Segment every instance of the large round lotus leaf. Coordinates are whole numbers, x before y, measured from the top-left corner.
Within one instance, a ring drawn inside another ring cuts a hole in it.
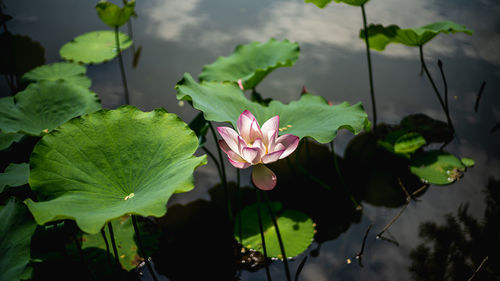
[[[171,195],[178,192],[186,192],[193,188],[193,169],[206,163],[206,156],[196,158],[192,155],[198,147],[198,139],[188,126],[175,115],[160,109],[145,113],[134,107],[125,106],[115,110],[103,110],[74,119],[64,124],[50,134],[44,136],[36,145],[31,155],[30,164],[31,169],[29,183],[41,202],[26,201],[27,205],[39,224],[61,219],[74,219],[83,231],[93,234],[98,232],[106,222],[127,214],[161,217],[166,213],[166,204]]]
[[[79,36],[64,45],[60,50],[60,54],[63,59],[85,64],[100,63],[111,60],[118,55],[116,44],[115,31],[93,31]],[[119,33],[120,48],[121,52],[131,46],[132,41],[127,34]]]
[[[368,126],[367,114],[360,103],[351,106],[347,103],[331,106],[321,97],[308,94],[302,95],[300,100],[292,102],[286,105],[278,101],[273,101],[267,106],[248,100],[240,89],[233,83],[205,82],[198,84],[189,74],[185,74],[183,79],[176,86],[178,100],[192,100],[194,107],[203,112],[206,120],[220,122],[231,122],[234,127],[240,114],[246,109],[253,113],[261,125],[270,118],[276,115],[280,115],[280,130],[283,134],[288,133],[301,137],[312,137],[317,141],[323,143],[329,142],[335,138],[338,129],[345,128],[356,134]]]
[[[91,86],[91,81],[86,75],[86,66],[65,62],[59,62],[55,63],[41,66],[34,69],[23,75],[23,79],[32,82],[44,81],[45,80],[51,81],[55,81],[60,79],[65,80],[73,84],[88,88]]]
[[[94,93],[87,89],[62,80],[56,81],[43,81],[31,84],[23,91],[18,93],[13,97],[0,98],[0,130],[5,133],[20,133],[38,136],[52,130],[58,126],[73,118],[81,115],[99,110],[101,106],[99,99]]]
[[[121,8],[115,4],[105,1],[100,2],[96,5],[96,9],[100,18],[104,23],[113,28],[121,26],[127,22],[134,13],[135,4],[135,0],[129,2],[125,2],[124,6],[125,7]]]
[[[4,133],[0,132],[0,151],[6,149],[10,147],[12,143],[17,142],[18,142],[22,139],[23,135],[22,134],[10,133]]]
[[[26,269],[30,259],[30,252],[31,238],[36,228],[36,224],[24,205],[12,199],[4,206],[0,206],[0,280],[20,280],[26,273]]]
[[[348,4],[354,6],[360,6],[364,4],[370,0],[333,0],[334,1],[337,3],[343,3]],[[332,0],[305,0],[306,3],[312,3],[319,7],[319,8],[323,8],[332,1]]]
[[[291,43],[287,40],[279,41],[271,39],[264,43],[255,42],[245,45],[241,45],[237,46],[233,54],[228,57],[220,57],[212,64],[204,66],[203,71],[198,78],[202,81],[236,81],[241,80],[244,88],[247,89],[255,88],[261,80],[273,70],[280,67],[290,67],[297,61],[300,49],[297,43]]]
[[[277,217],[277,222],[284,246],[287,258],[292,258],[302,253],[309,247],[313,240],[314,232],[314,227],[313,222],[310,217],[299,211],[289,210],[283,209],[282,204],[277,202],[272,202],[271,205],[273,212]],[[242,222],[241,233],[241,239],[243,246],[263,253],[262,243],[258,221],[257,204],[253,204],[244,208],[240,213]],[[273,222],[266,206],[262,202],[261,207],[262,223],[266,245],[267,255],[270,257],[282,258],[279,242]],[[234,232],[236,239],[239,240],[239,218],[235,222]]]
[[[5,33],[0,34],[0,74],[11,74],[19,76],[32,69],[40,65],[44,64],[45,60],[44,54],[45,50],[39,43],[26,36],[9,34],[11,33]]]
[[[423,181],[427,183],[442,185],[446,185],[452,183],[461,177],[465,169],[465,167],[459,159],[453,155],[443,151],[438,150],[434,150],[415,155],[415,156],[411,161],[410,171]]]
[[[385,27],[381,25],[377,25],[371,24],[368,28],[368,38],[371,48],[382,52],[389,43],[398,43],[414,47],[422,46],[441,33],[453,33],[462,32],[469,35],[472,35],[472,31],[468,29],[463,25],[448,21],[444,21],[440,22],[437,22],[416,28],[402,29],[395,25],[392,25]],[[360,33],[360,38],[364,40],[365,37],[363,29]]]
[[[7,167],[3,173],[0,173],[0,192],[3,192],[4,188],[8,186],[13,187],[20,186],[28,183],[29,171],[29,164],[25,163],[19,164],[11,164]]]

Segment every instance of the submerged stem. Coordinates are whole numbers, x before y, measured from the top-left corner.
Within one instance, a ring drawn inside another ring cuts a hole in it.
[[[370,88],[370,92],[372,105],[373,117],[373,126],[374,130],[376,129],[377,121],[377,117],[376,106],[374,90],[373,79],[372,66],[371,62],[370,47],[368,37],[368,33],[366,15],[364,4],[361,7],[363,20],[363,24],[365,40],[366,50],[368,65],[369,78]]]
[[[256,187],[254,185],[255,191],[256,189],[257,205],[257,213],[258,221],[260,232],[261,240],[263,251],[265,263],[265,268],[267,279],[268,281],[272,281],[270,273],[267,262],[268,257],[267,254],[266,244],[265,240],[263,227],[262,222],[262,218],[260,206],[261,205],[260,190]]]
[[[142,242],[139,229],[138,230],[136,215],[132,215],[132,221],[135,232],[137,239],[138,244],[140,252],[144,259],[147,267],[152,276],[154,281],[158,281],[158,279],[155,272],[152,267],[147,256],[146,255]]]
[[[121,51],[119,37],[119,32],[118,27],[115,27],[115,38],[116,46],[118,54],[120,68],[122,81],[124,89],[125,97],[125,104],[130,104],[129,94],[126,77],[123,61],[122,54],[121,56]]]

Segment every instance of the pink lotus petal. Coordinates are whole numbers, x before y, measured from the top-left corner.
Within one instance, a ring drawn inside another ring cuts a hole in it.
[[[280,159],[280,157],[283,153],[285,150],[286,149],[283,149],[276,151],[265,155],[265,156],[262,157],[262,162],[265,164],[271,163],[276,161]]]
[[[245,90],[242,83],[242,80],[241,79],[237,81],[239,88],[244,91]]]
[[[261,130],[259,125],[256,119],[253,120],[251,125],[250,130],[248,137],[248,139],[245,139],[245,137],[243,137],[247,143],[253,143],[256,139],[260,138],[261,139],[263,138]]]
[[[226,142],[223,140],[219,140],[219,147],[226,153],[228,157],[234,161],[239,162],[246,162],[238,153],[230,149]]]
[[[251,166],[251,164],[247,162],[243,162],[235,161],[228,157],[229,162],[235,167],[238,168],[242,169],[249,168],[247,167]]]
[[[277,178],[273,171],[268,168],[264,165],[262,164],[258,164],[253,167],[252,176],[252,181],[259,189],[264,190],[271,190],[275,187],[277,182]]]
[[[217,127],[217,130],[231,150],[238,152],[238,133],[234,130],[232,128],[226,127]]]
[[[296,136],[291,134],[285,134],[276,139],[276,142],[283,145],[286,149],[280,157],[280,159],[282,159],[286,157],[292,153],[297,148],[299,141],[299,137]]]
[[[271,137],[273,137],[274,134],[278,132],[280,119],[278,115],[277,115],[268,120],[262,125],[261,129],[263,137],[263,140],[266,145],[269,145]]]
[[[253,121],[256,120],[252,113],[251,114],[248,110],[244,110],[240,115],[237,121],[237,126],[238,132],[241,137],[247,141],[250,139],[250,133]]]
[[[259,138],[255,140],[252,146],[252,147],[257,148],[260,150],[260,155],[265,155],[266,153],[266,148],[261,139]]]
[[[242,155],[243,148],[247,147],[247,144],[244,139],[240,136],[238,136],[238,150],[237,150],[240,155]]]
[[[260,162],[260,149],[258,148],[250,147],[247,147],[243,148],[241,156],[248,162],[255,164],[259,162]]]

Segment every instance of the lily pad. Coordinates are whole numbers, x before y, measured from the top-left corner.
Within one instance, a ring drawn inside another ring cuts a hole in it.
[[[23,79],[30,82],[35,82],[48,80],[49,81],[55,81],[60,79],[65,80],[73,84],[79,85],[86,88],[90,88],[91,84],[91,80],[86,76],[86,66],[65,62],[59,62],[55,63],[41,66],[34,69],[23,75]]]
[[[21,133],[30,135],[39,136],[50,131],[74,117],[99,110],[101,107],[100,101],[94,93],[87,89],[62,80],[56,81],[43,81],[31,84],[23,91],[18,93],[13,97],[0,98],[0,130],[4,133]]]
[[[9,186],[10,187],[14,187],[23,185],[28,183],[29,171],[29,163],[22,163],[20,164],[11,164],[7,167],[3,173],[0,173],[0,192],[3,192],[5,187]]]
[[[74,219],[82,231],[92,234],[98,233],[105,223],[128,214],[161,217],[166,213],[166,203],[174,193],[185,192],[193,188],[193,171],[196,167],[206,164],[206,156],[194,157],[193,154],[198,147],[198,140],[194,132],[174,114],[158,109],[151,112],[143,112],[133,106],[124,106],[114,110],[103,110],[76,118],[62,125],[55,131],[43,137],[36,145],[31,155],[30,164],[31,168],[29,183],[41,202],[25,201],[38,224],[63,219]]]
[[[388,44],[393,43],[398,43],[413,47],[422,46],[431,40],[440,33],[454,33],[461,32],[472,36],[472,30],[466,28],[465,25],[458,24],[451,21],[442,21],[426,25],[421,27],[415,28],[402,29],[396,25],[392,25],[385,27],[382,25],[377,25],[371,24],[368,28],[368,39],[370,44],[370,48],[374,49],[378,51],[383,51]],[[364,40],[364,30],[360,30],[360,38]]]
[[[368,2],[370,0],[333,0],[337,3],[343,3],[354,6],[361,6]],[[319,7],[319,8],[323,8],[332,1],[332,0],[310,0],[305,0],[306,3],[312,3]]]
[[[475,161],[472,159],[471,158],[463,157],[462,159],[461,157],[461,162],[467,167],[471,167],[475,165]]]
[[[6,133],[0,132],[0,151],[9,148],[14,142],[18,142],[22,139],[23,135],[22,134],[10,133]]]
[[[241,79],[244,88],[247,89],[255,88],[271,71],[280,67],[289,67],[294,65],[298,58],[300,49],[297,43],[292,43],[287,40],[280,41],[271,39],[264,43],[255,42],[245,45],[240,45],[236,47],[233,55],[226,57],[219,57],[213,64],[205,65],[202,72],[199,76],[200,81],[232,81],[236,82]]]
[[[283,209],[282,203],[276,202],[271,202],[271,207],[274,213],[277,217],[277,222],[287,256],[287,258],[292,258],[302,253],[309,247],[313,240],[314,232],[314,227],[312,219],[303,213],[298,211]],[[262,243],[258,221],[257,204],[253,204],[244,208],[241,212],[241,219],[242,223],[241,232],[241,240],[244,247],[263,252]],[[281,252],[276,231],[269,212],[266,206],[262,202],[261,207],[262,223],[266,245],[267,254],[269,257],[282,258]],[[239,220],[235,220],[235,225],[234,230],[235,236],[239,241]]]
[[[63,59],[80,63],[89,64],[106,62],[116,57],[118,53],[116,46],[115,31],[93,31],[81,35],[64,45],[60,50],[60,54]],[[119,33],[120,49],[122,51],[126,49],[132,45],[132,41],[129,36],[123,33]]]
[[[30,37],[26,36],[8,33],[5,32],[0,35],[0,74],[11,74],[19,76],[36,67],[45,63],[45,51],[38,41],[33,41]]]
[[[397,139],[394,145],[394,151],[397,153],[412,153],[419,149],[421,147],[426,144],[426,140],[418,133],[414,132],[410,132],[410,133],[405,134]]]
[[[36,224],[33,220],[28,211],[24,205],[12,199],[4,206],[0,206],[0,253],[0,264],[1,280],[19,280],[26,275],[27,267],[30,260],[30,252],[31,238],[36,228]]]
[[[183,79],[176,86],[178,100],[191,100],[195,108],[203,112],[206,120],[220,122],[230,122],[236,129],[236,123],[239,116],[245,109],[249,110],[257,119],[260,124],[276,115],[280,115],[280,132],[292,134],[301,137],[311,137],[321,143],[327,143],[334,139],[338,130],[344,128],[356,134],[368,126],[369,122],[365,111],[360,103],[351,106],[345,102],[338,105],[330,106],[324,98],[310,94],[305,94],[297,101],[293,101],[286,105],[278,101],[271,101],[267,107],[255,102],[248,100],[238,86],[233,83],[205,82],[198,84],[189,74],[185,74]]]
[[[438,150],[434,150],[415,155],[415,156],[411,161],[410,169],[412,173],[419,177],[423,182],[440,185],[446,185],[452,183],[460,178],[465,170],[464,164],[455,156],[446,152]]]
[[[121,8],[115,4],[111,3],[107,1],[101,1],[96,5],[96,9],[101,20],[107,25],[113,28],[121,26],[127,22],[134,13],[135,4],[135,0],[129,2],[125,2],[123,7]]]

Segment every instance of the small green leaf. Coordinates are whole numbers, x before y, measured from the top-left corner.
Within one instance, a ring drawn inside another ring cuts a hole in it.
[[[168,113],[163,108],[149,112],[143,112],[133,106],[124,106],[114,110],[102,110],[70,120],[51,133],[44,136],[36,145],[31,155],[29,184],[38,197],[39,203],[29,199],[25,202],[39,224],[62,219],[74,219],[82,231],[92,234],[98,233],[105,223],[128,214],[162,217],[166,212],[166,203],[173,194],[188,191],[193,188],[193,171],[196,167],[206,164],[206,156],[198,157],[192,156],[198,147],[198,138],[177,115]]]
[[[60,54],[63,59],[70,61],[87,64],[98,63],[102,63],[110,60],[114,58],[118,55],[116,44],[115,31],[93,31],[80,35],[64,45],[60,50]],[[132,45],[132,41],[127,34],[119,32],[120,50],[123,51]]]
[[[472,159],[471,158],[463,157],[462,159],[461,157],[461,162],[467,167],[471,167],[475,165],[475,161]]]
[[[0,130],[5,133],[21,133],[30,135],[39,136],[52,130],[58,126],[75,117],[88,113],[93,112],[101,108],[99,100],[95,94],[89,90],[80,86],[74,85],[63,80],[56,81],[43,81],[31,84],[23,91],[18,93],[13,97],[0,98]]]
[[[277,222],[287,256],[287,258],[292,258],[302,253],[309,247],[313,240],[314,234],[314,227],[312,219],[303,213],[295,210],[283,210],[282,204],[278,202],[271,202],[271,207],[276,217],[277,215]],[[242,234],[241,240],[244,247],[263,252],[257,213],[257,203],[244,208],[240,213],[243,224],[241,228]],[[262,202],[261,207],[262,223],[266,245],[267,254],[269,257],[282,258],[281,252],[276,231],[269,212],[265,205]],[[239,220],[235,220],[234,232],[235,237],[239,240]]]
[[[107,25],[113,28],[121,26],[127,22],[134,13],[135,4],[135,0],[129,2],[125,2],[123,9],[112,3],[105,1],[100,2],[96,5],[96,9],[101,20]]]
[[[398,43],[413,47],[422,46],[431,40],[440,33],[454,33],[461,32],[472,36],[472,31],[468,29],[463,25],[448,21],[443,21],[441,22],[437,22],[416,28],[402,29],[395,25],[392,25],[385,27],[381,25],[377,25],[371,24],[368,28],[368,39],[370,44],[370,48],[374,49],[378,51],[383,51],[388,44],[393,43]],[[364,40],[365,37],[364,30],[360,30],[360,38]]]
[[[23,135],[22,134],[10,133],[6,133],[0,132],[0,151],[9,148],[14,142],[18,142],[22,139]]]
[[[0,173],[0,192],[3,192],[5,187],[9,186],[10,187],[14,187],[23,185],[28,183],[29,171],[29,164],[27,163],[16,164],[12,163],[7,167],[3,173]]]
[[[48,80],[49,81],[55,81],[60,79],[65,80],[73,84],[79,85],[85,88],[90,88],[91,84],[91,80],[86,76],[86,66],[65,62],[59,62],[55,63],[41,66],[34,69],[23,75],[23,79],[30,82],[35,82]]]
[[[12,199],[4,206],[0,206],[0,273],[0,280],[19,280],[26,275],[26,269],[30,260],[30,252],[31,238],[36,228],[36,224],[24,205]]]
[[[255,88],[270,72],[280,67],[289,67],[294,65],[298,58],[300,49],[297,43],[292,43],[287,40],[280,41],[271,39],[264,43],[255,42],[245,45],[240,45],[236,47],[233,55],[226,57],[219,57],[214,63],[204,66],[203,71],[199,76],[200,81],[232,81],[236,82],[241,79],[244,89],[250,89]]]
[[[301,137],[311,137],[321,143],[327,143],[334,139],[338,130],[345,127],[356,135],[368,125],[367,115],[360,103],[350,106],[347,102],[337,105],[331,106],[321,97],[310,94],[305,94],[297,101],[293,101],[286,105],[278,101],[271,101],[267,107],[247,99],[242,91],[233,83],[205,82],[198,84],[189,74],[185,74],[183,79],[176,86],[178,99],[192,101],[195,108],[203,112],[206,120],[220,122],[230,122],[236,129],[236,123],[239,116],[245,109],[250,110],[261,124],[276,115],[280,115],[280,130],[282,134],[288,133]]]
[[[450,184],[459,179],[463,174],[465,167],[459,159],[453,155],[443,151],[437,150],[417,154],[412,158],[410,168],[411,172],[420,178],[424,182],[433,184],[442,185]]]
[[[421,147],[426,144],[426,140],[419,134],[415,132],[411,132],[402,136],[397,139],[394,145],[394,151],[397,153],[412,153],[414,152]]]
[[[361,6],[368,2],[370,0],[334,0],[337,3],[343,3],[354,6]],[[304,1],[307,3],[312,3],[319,7],[319,8],[323,8],[333,0],[306,0]]]

